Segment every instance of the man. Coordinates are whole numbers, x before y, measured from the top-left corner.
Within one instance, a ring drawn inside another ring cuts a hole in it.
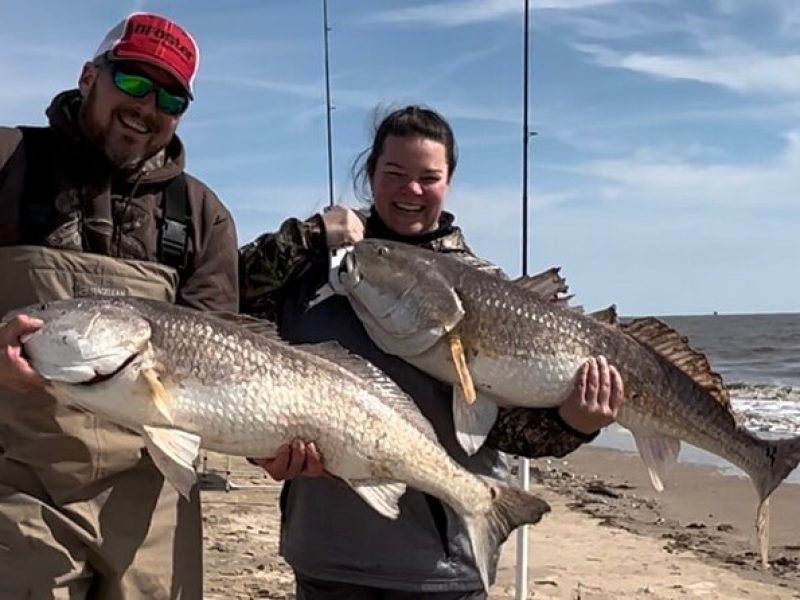
[[[0,290],[0,313],[34,302],[84,295],[131,295],[171,301],[199,309],[235,311],[237,307],[237,240],[231,215],[207,186],[183,172],[184,149],[174,130],[193,99],[192,83],[198,68],[198,48],[192,36],[171,20],[154,14],[133,13],[111,30],[80,74],[78,89],[57,94],[48,110],[49,128],[0,128],[0,269],[4,284]],[[196,599],[202,597],[202,535],[198,490],[185,502],[163,479],[144,449],[139,436],[84,413],[62,408],[42,391],[42,381],[28,366],[19,340],[41,324],[21,316],[0,328],[0,531],[0,598]]]

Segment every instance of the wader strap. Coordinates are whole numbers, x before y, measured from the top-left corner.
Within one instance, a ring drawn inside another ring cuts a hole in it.
[[[56,189],[54,177],[55,156],[54,152],[55,144],[54,136],[49,128],[37,127],[19,127],[23,136],[23,146],[25,154],[25,169],[23,189],[20,199],[20,211],[21,243],[26,244],[42,245],[49,232],[54,208],[54,201]]]
[[[185,269],[193,252],[193,246],[190,232],[191,218],[191,212],[185,176],[181,174],[170,181],[165,188],[163,194],[163,203],[164,217],[161,225],[158,243],[158,261],[179,270]]]

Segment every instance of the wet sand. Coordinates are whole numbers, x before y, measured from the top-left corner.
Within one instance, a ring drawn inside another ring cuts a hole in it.
[[[754,530],[756,495],[747,479],[729,476],[710,466],[681,463],[674,469],[662,495],[652,490],[645,469],[636,455],[588,445],[563,460],[532,460],[532,488],[550,502],[554,509],[540,525],[530,528],[529,597],[538,599],[605,600],[628,598],[663,600],[694,598],[800,599],[800,486],[786,483],[772,496],[770,570],[760,568]],[[214,476],[203,493],[205,529],[206,599],[293,598],[291,572],[277,554],[279,486],[240,459],[232,461],[233,481],[245,487],[228,492],[213,487],[221,480]],[[491,599],[514,599],[515,533],[504,548],[497,583],[491,591]],[[224,469],[224,461],[212,455],[209,465]]]

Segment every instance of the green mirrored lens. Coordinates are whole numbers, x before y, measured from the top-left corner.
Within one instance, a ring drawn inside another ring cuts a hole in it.
[[[178,115],[183,113],[188,106],[189,101],[188,97],[182,95],[174,94],[159,88],[157,96],[157,106],[166,113],[172,115]]]
[[[116,86],[119,90],[129,95],[136,97],[143,97],[152,90],[154,86],[153,82],[145,77],[137,75],[125,73],[116,69],[113,79]]]
[[[120,91],[133,97],[141,98],[145,96],[153,90],[157,89],[157,96],[156,103],[159,109],[168,114],[174,116],[182,114],[188,107],[189,103],[189,99],[186,95],[171,93],[155,85],[153,81],[146,77],[141,75],[133,74],[122,71],[117,68],[113,72],[113,80],[115,85]]]

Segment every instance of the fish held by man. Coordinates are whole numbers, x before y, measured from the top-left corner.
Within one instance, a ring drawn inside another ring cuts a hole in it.
[[[488,590],[488,562],[511,531],[521,524],[536,523],[549,509],[547,503],[529,492],[476,476],[453,461],[439,444],[432,428],[410,398],[391,380],[370,363],[333,344],[291,346],[271,332],[256,331],[247,317],[212,315],[156,301],[120,298],[60,300],[15,311],[44,321],[42,328],[24,339],[24,350],[33,368],[47,380],[47,391],[59,401],[140,432],[155,464],[181,493],[187,496],[196,478],[193,465],[200,448],[239,456],[274,456],[280,446],[296,438],[313,440],[325,458],[325,469],[345,482],[378,512],[391,519],[399,515],[398,501],[408,485],[435,496],[450,505],[464,519],[484,583]],[[267,325],[258,321],[259,330]]]
[[[496,419],[497,406],[547,407],[560,405],[571,389],[580,366],[592,356],[603,355],[622,374],[626,397],[616,421],[631,431],[654,487],[661,492],[666,474],[677,458],[682,440],[722,457],[742,469],[752,480],[759,498],[757,524],[762,560],[766,564],[768,541],[768,497],[800,462],[800,437],[766,441],[748,431],[733,412],[726,388],[703,355],[689,348],[687,339],[656,318],[644,318],[625,324],[616,323],[614,310],[587,316],[557,301],[564,289],[560,280],[543,277],[504,280],[446,256],[395,242],[366,240],[354,245],[331,274],[333,289],[347,297],[374,342],[386,353],[396,355],[440,380],[453,384],[453,411],[457,437],[466,450],[473,453],[481,445]]]

